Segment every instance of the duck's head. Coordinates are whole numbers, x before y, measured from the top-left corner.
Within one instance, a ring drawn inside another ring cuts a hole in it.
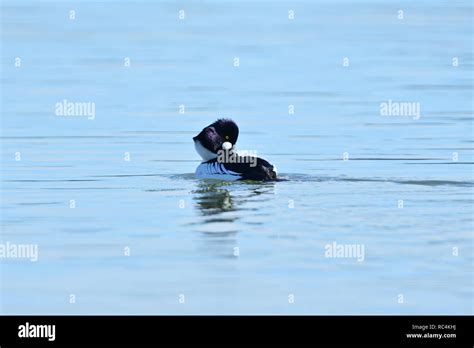
[[[233,147],[237,141],[239,133],[239,129],[235,122],[230,119],[218,119],[217,121],[206,127],[196,136],[193,138],[196,150],[203,159],[207,161],[216,158],[219,150],[223,149],[227,150]],[[225,145],[224,143],[230,143]]]

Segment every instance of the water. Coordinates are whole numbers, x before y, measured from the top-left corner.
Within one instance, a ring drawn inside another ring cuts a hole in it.
[[[473,204],[472,3],[468,1],[399,1],[396,5],[380,1],[217,2],[118,2],[6,1],[2,5],[2,217],[2,243],[38,244],[39,260],[2,258],[1,313],[12,314],[473,314]],[[276,165],[284,181],[268,183],[229,183],[195,180],[193,173],[199,162],[190,138],[221,115],[234,118],[241,129],[237,147],[254,151]],[[55,104],[64,101],[96,103],[95,118],[55,116]],[[381,116],[380,104],[389,100],[420,103],[420,117]],[[325,257],[325,246],[334,243],[364,245],[364,259]],[[178,20],[179,9],[185,9],[185,20]],[[288,20],[288,10],[295,10],[295,20]],[[75,20],[69,20],[70,10],[76,10]],[[15,67],[15,57],[21,58],[21,67]],[[130,57],[130,67],[124,67],[124,58]],[[237,56],[241,66],[232,66]],[[397,18],[401,8],[405,19]]]

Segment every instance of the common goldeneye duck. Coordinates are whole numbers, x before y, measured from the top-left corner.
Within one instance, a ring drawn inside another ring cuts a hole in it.
[[[277,177],[276,168],[264,159],[249,155],[241,156],[234,151],[234,147],[237,141],[239,133],[239,129],[235,122],[229,119],[218,119],[217,121],[203,129],[197,136],[193,137],[196,150],[204,161],[197,168],[195,173],[197,178],[204,179],[213,179],[234,181],[235,180],[264,180],[262,181],[275,180]]]

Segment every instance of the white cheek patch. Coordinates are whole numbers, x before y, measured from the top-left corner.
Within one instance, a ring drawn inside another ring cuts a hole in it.
[[[193,143],[195,144],[195,148],[197,152],[201,157],[204,161],[209,161],[209,160],[217,158],[217,154],[214,153],[205,148],[200,142],[201,141],[197,140]]]

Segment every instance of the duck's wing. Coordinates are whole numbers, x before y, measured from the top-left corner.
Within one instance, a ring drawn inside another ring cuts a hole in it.
[[[271,164],[265,160],[261,158],[250,156],[238,156],[238,159],[235,164],[234,161],[228,162],[223,163],[226,169],[241,175],[241,180],[261,180],[265,181],[278,179],[277,178],[276,168]]]

